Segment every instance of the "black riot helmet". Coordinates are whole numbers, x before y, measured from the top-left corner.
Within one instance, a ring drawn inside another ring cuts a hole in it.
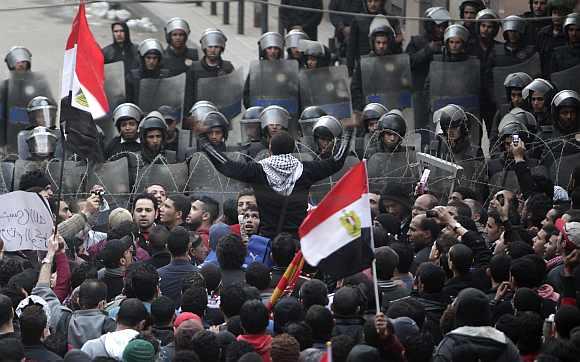
[[[320,138],[333,139],[341,137],[343,130],[341,123],[334,116],[326,115],[319,118],[314,125],[313,130],[313,135],[315,139]]]
[[[453,104],[449,104],[434,112],[433,117],[433,121],[435,124],[439,124],[444,134],[447,134],[449,128],[460,127],[461,131],[462,137],[466,137],[469,133],[468,122],[468,117],[466,113],[463,108],[457,105]]]
[[[147,136],[147,132],[151,130],[162,130],[162,135],[164,142],[167,138],[167,126],[163,116],[160,112],[156,111],[152,111],[146,116],[145,116],[141,122],[139,130],[140,132],[140,140],[143,144]]]
[[[527,143],[530,138],[530,133],[531,131],[528,127],[528,123],[532,124],[535,128],[535,118],[530,113],[525,111],[520,108],[515,108],[505,115],[498,126],[499,139],[503,140],[507,137],[517,135]]]
[[[248,143],[249,142],[257,142],[261,140],[262,134],[260,115],[264,108],[259,106],[254,106],[245,110],[240,121],[241,132],[241,136],[242,142]]]
[[[374,121],[378,121],[385,114],[389,111],[385,106],[379,103],[368,103],[364,108],[362,112],[361,119],[365,127],[365,130],[368,129],[369,122]]]
[[[379,118],[377,130],[380,134],[385,131],[390,131],[397,134],[401,137],[401,141],[405,137],[407,129],[406,122],[401,111],[395,109],[388,112]]]
[[[206,114],[202,121],[202,128],[209,130],[216,128],[220,128],[222,131],[224,136],[224,140],[227,140],[229,127],[229,123],[226,117],[221,113],[217,111],[211,111]]]
[[[300,121],[311,120],[317,120],[321,117],[327,115],[327,114],[321,107],[317,106],[309,106],[303,110],[300,116]]]
[[[465,0],[460,3],[459,10],[460,18],[464,20],[464,11],[466,6],[471,6],[475,8],[476,13],[486,8],[485,3],[481,0]]]
[[[564,90],[557,93],[554,97],[551,104],[552,119],[553,119],[555,127],[563,133],[567,134],[575,132],[580,129],[580,95],[576,92],[572,90]],[[576,121],[568,124],[563,123],[560,116],[560,110],[564,107],[568,107],[575,108],[576,112]]]

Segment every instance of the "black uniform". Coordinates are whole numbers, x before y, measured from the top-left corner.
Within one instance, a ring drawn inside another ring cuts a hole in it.
[[[523,45],[518,48],[511,48],[506,45],[508,44],[496,44],[494,51],[494,57],[493,66],[509,66],[518,64],[523,62],[531,57],[536,53],[536,49],[534,45]],[[535,75],[531,74],[530,76],[534,77]]]
[[[107,146],[105,150],[105,158],[108,159],[116,154],[123,152],[133,152],[138,153],[141,149],[141,144],[134,140],[130,140],[122,142],[121,137],[117,136],[112,139]]]
[[[580,64],[580,47],[573,47],[566,45],[554,49],[551,60],[550,65],[550,74],[556,72],[562,71]]]
[[[551,19],[544,19],[546,20],[534,21],[528,21],[524,24],[526,24],[526,28],[524,37],[528,44],[537,44],[537,39],[539,31],[543,28],[551,25]],[[520,16],[527,19],[532,19],[537,17],[532,11],[528,11]],[[542,17],[547,17],[547,15],[543,15]]]
[[[286,31],[290,31],[295,26],[301,26],[310,39],[311,40],[316,41],[317,39],[318,27],[322,19],[322,12],[317,12],[285,8],[279,8],[279,19]],[[323,6],[322,0],[282,0],[282,5],[287,5],[318,9],[322,10]]]
[[[563,31],[561,31],[556,35],[554,35],[553,30],[553,25],[549,25],[544,27],[538,32],[537,37],[537,48],[540,54],[542,63],[542,70],[544,74],[549,74],[551,68],[550,63],[553,50],[559,47],[567,44],[567,40],[565,35]]]
[[[140,83],[141,79],[146,79],[151,78],[156,79],[169,77],[169,70],[161,68],[152,71],[144,69],[144,67],[140,67],[142,68],[134,69],[128,73],[126,81],[127,86],[126,93],[127,102],[138,104],[139,100],[139,93]]]
[[[340,57],[346,57],[347,44],[346,44],[349,39],[345,39],[344,35],[342,31],[345,27],[350,27],[354,18],[354,16],[330,13],[329,16],[331,22],[335,28],[335,37],[339,45],[338,53]],[[329,6],[329,10],[349,12],[350,13],[359,13],[364,12],[363,1],[355,0],[331,0]]]
[[[125,39],[124,43],[120,44],[115,43],[113,38],[113,43],[103,48],[102,51],[104,58],[104,63],[107,64],[122,61],[124,62],[124,66],[125,74],[128,74],[131,70],[139,67],[139,56],[137,46],[131,42],[130,35],[130,31],[126,23],[122,22],[114,22],[111,26],[111,30],[115,25],[119,25],[123,27],[125,35]]]
[[[433,50],[429,45],[432,40],[429,34],[426,33],[422,35],[413,36],[407,46],[406,51],[409,55],[413,81],[413,87],[415,91],[423,91],[424,87],[425,81],[429,73],[429,67],[434,55],[441,53],[441,49]]]
[[[169,70],[170,76],[174,76],[188,71],[193,62],[199,60],[197,49],[187,47],[183,53],[179,54],[176,53],[174,47],[168,46],[165,50],[163,57],[163,67]]]
[[[232,73],[234,71],[234,67],[232,63],[228,61],[220,59],[218,65],[214,66],[208,65],[204,56],[200,61],[193,62],[189,71],[187,80],[188,84],[186,90],[185,102],[184,109],[190,109],[197,100],[197,80],[203,78],[211,78],[221,76]]]

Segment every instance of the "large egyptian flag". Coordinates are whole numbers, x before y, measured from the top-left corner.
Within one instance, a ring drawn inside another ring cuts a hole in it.
[[[323,271],[337,278],[341,278],[356,273],[369,267],[373,259],[373,252],[371,246],[372,221],[368,193],[368,181],[366,169],[366,162],[362,161],[347,172],[324,198],[321,202],[306,218],[299,229],[302,254],[308,264],[319,267]]]
[[[67,42],[64,56],[63,73],[61,92],[61,121],[66,121],[67,145],[80,156],[91,159],[99,159],[99,145],[97,128],[93,120],[105,116],[109,109],[104,87],[104,58],[99,45],[95,40],[91,32],[86,18],[84,1],[81,1],[78,12],[73,22],[72,29]]]

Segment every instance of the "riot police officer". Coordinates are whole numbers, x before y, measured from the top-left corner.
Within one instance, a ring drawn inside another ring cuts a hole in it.
[[[491,9],[483,9],[477,13],[475,27],[475,36],[471,41],[469,53],[479,58],[483,68],[491,69],[494,51],[499,42],[495,40],[500,28],[499,17],[496,12]]]
[[[536,53],[535,44],[526,44],[525,33],[525,24],[524,19],[514,15],[510,15],[503,20],[503,36],[505,43],[502,45],[496,45],[494,52],[495,52],[494,66],[509,66],[521,63],[532,56]]]
[[[529,8],[530,10],[522,14],[521,17],[533,20],[526,22],[526,37],[528,44],[536,44],[537,38],[537,34],[543,27],[551,25],[551,19],[537,20],[533,18],[544,18],[548,17],[547,8],[547,0],[529,0]]]
[[[393,54],[393,49],[395,46],[395,35],[394,31],[387,22],[371,26],[369,37],[370,50],[368,55],[369,57],[382,56]],[[363,98],[362,81],[362,72],[360,62],[357,62],[352,78],[351,87],[351,93],[353,109],[357,110],[361,110],[366,102]]]
[[[212,102],[206,101],[198,101],[192,106],[187,115],[183,120],[181,130],[175,130],[178,131],[177,154],[177,159],[180,161],[186,160],[190,155],[198,150],[197,139],[193,130],[195,130],[209,112],[218,111],[217,107]]]
[[[138,106],[132,103],[123,103],[115,108],[112,114],[113,121],[119,134],[110,141],[105,150],[105,158],[108,159],[117,154],[123,152],[139,152],[141,148],[139,137],[139,124],[141,120],[143,112]]]
[[[165,50],[165,55],[163,59],[164,68],[168,69],[171,76],[183,73],[187,71],[194,61],[198,61],[198,53],[197,49],[187,47],[187,42],[190,32],[189,24],[183,18],[174,17],[169,20],[164,28],[166,40],[168,44]]]
[[[163,105],[159,107],[158,111],[162,114],[167,126],[167,138],[165,148],[172,151],[177,151],[179,135],[179,129],[177,126],[179,122],[179,113],[172,106]]]
[[[18,154],[20,159],[29,159],[32,154],[31,144],[29,140],[32,136],[34,147],[44,147],[41,142],[52,142],[52,145],[47,145],[51,150],[51,156],[54,156],[57,146],[57,142],[60,137],[59,133],[56,131],[57,127],[57,121],[56,116],[57,108],[49,98],[42,96],[37,96],[30,100],[26,109],[29,121],[29,125],[26,129],[18,133]],[[43,158],[48,155],[39,155]],[[40,152],[45,154],[48,152]],[[52,137],[47,134],[52,134]],[[37,127],[39,129],[34,131]]]
[[[381,116],[378,121],[376,132],[378,135],[378,142],[370,147],[366,153],[366,157],[371,158],[369,157],[376,153],[392,153],[413,151],[413,149],[402,145],[402,143],[406,135],[407,130],[406,121],[401,111],[395,109],[388,112]]]
[[[570,90],[564,90],[557,93],[554,97],[551,104],[552,119],[553,119],[555,128],[558,130],[557,135],[564,137],[570,137],[576,135],[580,129],[580,96],[577,92]]]
[[[490,131],[490,139],[497,137],[497,128],[502,118],[506,114],[512,109],[516,107],[523,107],[524,102],[522,94],[523,90],[528,84],[532,82],[532,78],[528,74],[521,72],[515,72],[517,73],[512,73],[507,76],[504,81],[504,87],[506,91],[506,103],[500,105],[495,114],[491,130]]]
[[[287,59],[292,59],[296,60],[300,63],[301,67],[304,65],[304,62],[300,48],[300,40],[310,40],[306,33],[299,29],[292,29],[286,34],[285,38],[285,42],[287,55]]]
[[[58,136],[57,136],[55,131],[43,126],[38,126],[29,131],[22,131],[26,133],[26,142],[28,155],[25,159],[36,161],[49,160],[54,158],[57,147]]]
[[[540,54],[542,63],[542,72],[545,74],[550,74],[551,67],[550,63],[553,51],[559,47],[566,45],[567,39],[563,29],[564,17],[573,12],[573,9],[571,8],[572,4],[566,0],[549,0],[546,9],[547,15],[552,17],[551,24],[541,28],[537,34],[536,42],[538,50]]]
[[[289,128],[290,115],[285,109],[279,106],[273,105],[267,107],[261,112],[259,117],[261,124],[262,133],[265,144],[268,144],[271,137],[276,134],[282,131],[287,131]]]
[[[554,86],[547,81],[541,78],[536,78],[523,89],[522,94],[525,106],[534,116],[538,125],[539,137],[545,140],[549,139],[553,137],[553,122],[551,117],[550,106],[555,89]]]
[[[580,14],[576,13],[571,13],[566,18],[563,27],[565,36],[567,40],[567,45],[554,49],[550,64],[550,73],[562,71],[580,64]]]
[[[192,102],[197,99],[197,81],[202,78],[211,78],[221,76],[232,73],[235,70],[233,64],[227,60],[223,60],[222,55],[226,47],[227,38],[223,32],[216,28],[208,28],[202,34],[200,40],[201,47],[204,54],[201,60],[193,62],[190,72],[188,74],[188,81],[192,84],[188,87],[188,93],[186,96],[186,108],[189,108]]]
[[[355,145],[355,152],[363,159],[367,149],[377,149],[378,145],[380,141],[377,132],[378,122],[381,117],[389,111],[385,106],[379,103],[369,103],[364,108],[361,115],[361,119],[364,129],[363,128],[364,135],[361,137],[357,137]]]
[[[164,54],[161,43],[156,39],[150,38],[141,42],[138,49],[141,63],[140,67],[131,71],[128,75],[127,86],[127,101],[133,103],[137,104],[139,100],[139,89],[141,79],[152,78],[156,79],[168,77],[169,75],[169,71],[162,67],[162,61],[164,57]]]
[[[125,74],[128,74],[131,69],[139,68],[139,55],[137,46],[131,41],[129,28],[125,22],[113,22],[111,25],[111,29],[113,38],[113,42],[102,49],[105,64],[114,63],[114,62],[123,61]]]
[[[343,130],[341,123],[333,116],[326,115],[319,118],[314,125],[313,130],[313,135],[316,148],[317,154],[321,159],[326,159],[332,157],[335,146],[341,138]]]
[[[31,59],[32,55],[30,51],[26,48],[21,46],[13,46],[8,52],[5,58],[5,61],[9,70],[18,73],[26,72],[31,70]]]
[[[306,40],[301,42],[302,46],[303,46],[302,51],[304,59],[304,65],[306,69],[313,69],[330,66],[330,52],[322,43],[316,42]]]
[[[459,14],[461,19],[471,20],[476,19],[478,12],[486,8],[484,2],[480,0],[465,0],[461,2],[459,8]],[[463,24],[470,32],[472,36],[476,36],[476,27],[477,23],[470,21],[464,21]]]
[[[174,162],[175,157],[171,152],[165,150],[165,144],[167,137],[167,127],[162,114],[157,111],[153,111],[144,117],[141,123],[139,137],[140,137],[141,149],[140,158],[146,165],[154,162],[161,163],[164,161],[169,163]],[[160,155],[160,159],[156,157]]]
[[[206,114],[201,123],[202,128],[207,130],[207,137],[211,145],[217,150],[221,152],[226,152],[226,146],[225,142],[228,137],[229,123],[226,117],[221,113],[217,111],[211,111]]]
[[[299,125],[299,130],[301,135],[300,139],[300,143],[298,143],[298,148],[300,152],[311,152],[317,148],[315,144],[313,133],[313,128],[317,121],[322,117],[328,115],[321,107],[317,106],[310,106],[305,108],[302,112],[298,121]]]
[[[262,141],[262,131],[261,122],[259,117],[264,108],[257,106],[246,109],[240,121],[242,146],[246,154],[253,158],[255,158],[258,153],[266,148]]]
[[[459,106],[454,104],[450,104],[434,112],[433,122],[438,125],[443,133],[437,137],[437,140],[431,142],[431,153],[440,158],[448,160],[455,163],[465,160],[483,159],[483,153],[480,147],[471,143],[469,135],[469,125],[470,121],[466,112]]]

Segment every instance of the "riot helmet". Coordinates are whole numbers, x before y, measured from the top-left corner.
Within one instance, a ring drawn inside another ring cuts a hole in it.
[[[149,38],[144,40],[139,44],[138,50],[139,54],[142,58],[146,56],[148,53],[152,52],[161,57],[163,56],[163,48],[161,44],[157,39]]]
[[[5,61],[10,71],[14,70],[18,62],[28,62],[28,71],[31,67],[31,58],[32,54],[27,48],[20,46],[13,46],[8,52],[5,58]]]
[[[161,130],[163,142],[166,138],[167,126],[164,119],[162,114],[158,111],[152,111],[142,119],[140,126],[140,139],[142,143],[145,141],[148,132],[152,130]]]
[[[165,33],[166,40],[168,44],[171,44],[171,33],[174,31],[178,30],[182,30],[186,35],[186,41],[190,33],[190,29],[189,25],[186,20],[183,19],[178,17],[175,17],[168,20],[164,29]]]
[[[29,120],[32,126],[42,126],[48,128],[57,128],[57,123],[56,116],[57,108],[50,99],[44,96],[37,96],[30,100],[27,106],[27,111]]]
[[[476,14],[480,11],[486,8],[485,3],[481,0],[465,0],[460,3],[459,10],[460,17],[461,19],[465,19],[464,12],[466,7],[469,6],[474,8]]]
[[[258,43],[259,51],[259,55],[261,59],[267,59],[266,52],[268,48],[279,48],[279,54],[278,59],[282,59],[282,54],[284,47],[284,38],[279,33],[275,32],[266,32],[259,38]]]
[[[120,131],[120,121],[127,119],[133,119],[139,124],[143,113],[141,109],[136,105],[132,103],[123,103],[116,107],[112,115],[115,126]]]
[[[459,38],[463,41],[464,47],[466,46],[470,35],[469,30],[462,25],[458,24],[454,24],[447,27],[447,28],[444,33],[444,43],[446,44],[448,40],[455,37]]]
[[[509,113],[517,120],[521,123],[524,124],[530,133],[536,133],[537,129],[537,122],[535,116],[531,113],[519,107],[511,109]]]
[[[368,103],[364,108],[362,112],[361,119],[365,127],[365,131],[371,133],[375,131],[377,127],[379,118],[380,118],[389,111],[385,106],[379,103]]]
[[[182,126],[183,129],[189,129],[189,130],[193,129],[195,125],[202,121],[206,114],[212,111],[218,111],[218,109],[212,102],[208,101],[198,101],[193,105],[183,123]]]
[[[444,134],[448,134],[449,128],[460,128],[462,137],[467,137],[469,132],[468,123],[468,118],[467,114],[462,107],[454,104],[449,104],[445,106],[434,112],[433,117],[433,122],[439,125]]]
[[[490,40],[494,39],[497,35],[499,31],[500,26],[500,22],[498,21],[499,17],[495,11],[487,8],[482,10],[477,13],[476,20],[477,20],[475,29],[477,34],[481,37],[480,25],[490,19],[493,26],[493,30],[490,36]]]
[[[504,86],[506,90],[506,98],[507,104],[513,103],[512,96],[512,91],[514,90],[518,91],[522,91],[528,84],[532,82],[532,78],[526,73],[522,72],[517,72],[515,73],[511,73],[507,75],[504,81]]]
[[[321,107],[317,106],[309,106],[303,110],[300,116],[299,123],[301,131],[303,136],[313,136],[313,128],[317,121],[322,117],[328,115]]]
[[[383,15],[376,15],[371,22],[369,29],[369,41],[370,49],[375,53],[375,41],[378,36],[386,36],[388,40],[387,41],[387,52],[393,45],[395,41],[395,33],[387,18]]]
[[[43,158],[52,157],[56,149],[57,136],[44,126],[38,126],[31,130],[26,140],[30,154],[35,158]]]
[[[330,56],[324,45],[320,43],[315,41],[305,40],[301,40],[299,44],[300,46],[300,50],[304,57],[304,61],[307,69],[313,69],[328,66],[330,62]],[[316,63],[312,63],[313,59]]]
[[[526,29],[526,25],[523,18],[515,15],[511,15],[502,20],[503,34],[503,38],[508,43],[509,39],[507,32],[512,31],[518,33],[519,35],[520,42],[524,40],[523,38]]]
[[[580,96],[576,91],[570,90],[564,90],[557,93],[554,97],[551,104],[552,119],[556,128],[565,134],[573,133],[578,131],[580,127]]]
[[[425,22],[426,33],[432,33],[434,26],[438,26],[444,24],[448,24],[451,19],[451,17],[448,10],[443,7],[430,7],[425,12],[424,17],[431,20]]]
[[[209,133],[212,129],[217,128],[221,129],[223,136],[223,141],[227,140],[229,127],[229,123],[227,119],[223,114],[218,111],[211,111],[206,114],[201,123],[203,129],[207,130]]]
[[[240,121],[242,142],[257,142],[261,140],[262,131],[261,126],[260,115],[264,108],[259,106],[254,106],[246,109]]]
[[[564,22],[563,29],[566,37],[570,42],[569,29],[567,29],[571,26],[575,26],[576,27],[576,31],[577,33],[579,26],[580,28],[580,14],[578,13],[570,13],[566,18]],[[575,35],[575,41],[578,42],[578,35]],[[574,44],[571,45],[574,46]]]
[[[168,128],[170,123],[174,123],[178,121],[179,117],[179,112],[174,108],[168,105],[161,105],[158,109],[158,110],[162,115],[165,120],[168,126]]]
[[[536,78],[523,89],[522,94],[523,99],[527,102],[529,106],[534,112],[539,112],[536,110],[534,110],[533,99],[534,94],[539,93],[544,99],[543,109],[545,110],[549,109],[550,105],[555,89],[549,82],[541,78]]]
[[[203,51],[205,52],[208,47],[222,47],[222,53],[225,49],[227,38],[223,32],[219,29],[215,28],[207,28],[202,34],[200,40],[200,44]]]
[[[315,145],[318,149],[320,153],[329,153],[334,145],[336,139],[341,137],[343,129],[341,123],[334,116],[326,115],[319,118],[314,125],[313,130],[313,136],[315,141]]]
[[[290,116],[287,110],[279,106],[275,105],[272,105],[265,108],[260,114],[259,118],[261,123],[261,127],[264,133],[271,136],[271,133],[275,133],[282,129],[283,130],[288,130],[289,124]]]
[[[285,37],[285,43],[288,56],[291,59],[297,59],[297,60],[301,58],[300,49],[300,40],[309,40],[308,34],[299,29],[291,29]]]
[[[379,134],[381,143],[388,149],[392,150],[400,145],[405,137],[407,129],[406,122],[402,113],[400,110],[395,109],[386,113],[380,117],[378,122],[377,131]]]
[[[499,139],[503,142],[506,138],[510,136],[517,135],[521,138],[526,140],[525,143],[529,138],[530,134],[528,129],[525,123],[526,121],[527,115],[525,115],[518,117],[514,113],[510,112],[505,115],[500,122],[498,129]],[[524,111],[519,109],[517,110]]]

